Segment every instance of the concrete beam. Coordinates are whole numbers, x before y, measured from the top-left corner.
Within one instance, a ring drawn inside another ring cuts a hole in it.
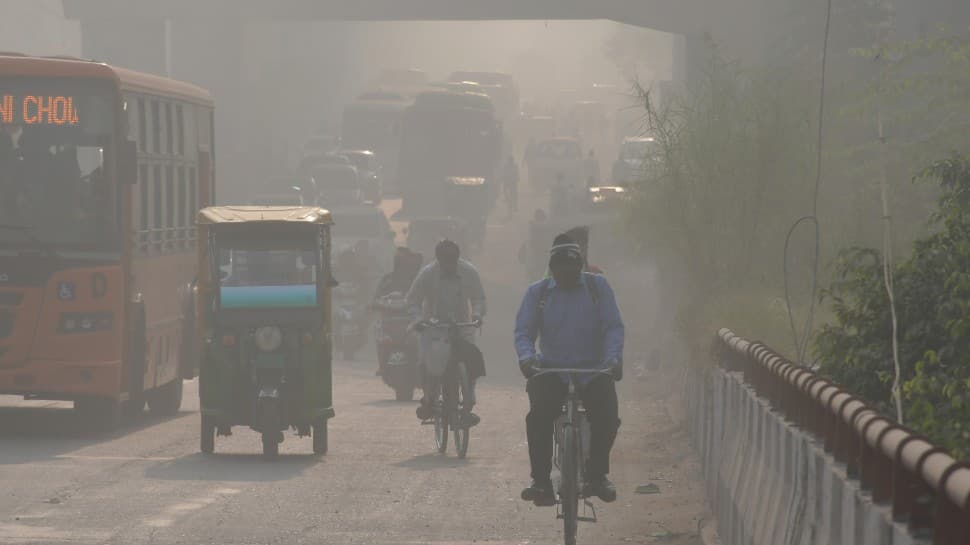
[[[586,20],[605,19],[668,32],[688,34],[702,32],[709,23],[718,20],[716,13],[729,9],[735,14],[741,6],[750,3],[745,0],[735,0],[730,7],[701,0],[436,0],[108,0],[63,0],[65,15],[72,19],[154,18],[159,19],[229,19],[381,21],[453,20]]]

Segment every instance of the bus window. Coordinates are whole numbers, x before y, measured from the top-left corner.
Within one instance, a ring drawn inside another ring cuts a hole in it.
[[[170,164],[165,167],[166,179],[166,185],[165,189],[166,199],[166,215],[165,232],[169,247],[171,247],[174,237],[175,201],[175,193],[173,168]]]
[[[138,98],[137,102],[138,106],[137,108],[138,112],[138,150],[144,152],[148,152],[147,135],[147,112],[144,99]]]
[[[170,155],[174,153],[173,139],[174,135],[172,113],[172,105],[169,103],[165,103],[164,107],[165,111],[165,130],[166,146],[165,153]]]
[[[182,105],[176,105],[175,113],[176,131],[176,140],[177,146],[176,153],[180,156],[184,156],[185,152],[185,142],[184,127],[183,110]]]
[[[152,112],[152,136],[153,140],[152,145],[152,151],[155,153],[161,153],[161,133],[160,106],[158,100],[151,100]]]

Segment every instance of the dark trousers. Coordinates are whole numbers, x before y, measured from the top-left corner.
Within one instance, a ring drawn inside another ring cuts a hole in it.
[[[555,373],[536,377],[529,381],[527,388],[530,402],[530,410],[526,418],[528,443],[531,466],[531,475],[533,479],[544,481],[549,479],[552,465],[554,420],[562,413],[562,406],[568,391],[568,385]],[[590,454],[586,467],[586,476],[591,477],[604,476],[609,473],[609,455],[614,443],[619,425],[618,403],[614,380],[606,376],[598,376],[585,386],[577,384],[590,426]]]
[[[459,375],[457,365],[449,365],[442,377],[436,377],[428,373],[423,373],[423,389],[424,393],[422,402],[428,404],[432,403],[437,393],[439,385],[442,386],[443,409],[447,412],[454,410],[458,402],[458,395]],[[469,387],[470,391],[466,392],[465,408],[470,411],[476,403],[475,390],[476,378],[469,377]]]

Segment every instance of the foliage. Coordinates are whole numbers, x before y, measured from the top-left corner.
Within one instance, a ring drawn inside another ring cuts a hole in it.
[[[899,323],[899,342],[906,424],[927,435],[960,456],[970,456],[970,160],[956,157],[932,164],[919,178],[938,182],[941,190],[937,211],[932,219],[936,232],[916,241],[911,256],[895,268],[895,290]],[[823,296],[831,300],[836,322],[822,328],[817,339],[816,352],[820,359],[822,371],[888,413],[891,406],[890,390],[893,372],[889,307],[882,282],[881,259],[877,251],[859,248],[844,251],[838,263],[836,279]]]
[[[654,137],[660,151],[643,171],[644,180],[635,186],[625,223],[644,254],[661,264],[670,282],[676,280],[685,295],[679,319],[692,335],[705,326],[711,301],[738,290],[769,291],[765,286],[780,287],[781,258],[785,232],[811,194],[814,155],[811,101],[799,84],[790,81],[783,72],[767,74],[749,72],[722,57],[713,42],[706,43],[706,59],[687,92],[659,102],[650,90],[639,88],[644,114],[644,133]]]

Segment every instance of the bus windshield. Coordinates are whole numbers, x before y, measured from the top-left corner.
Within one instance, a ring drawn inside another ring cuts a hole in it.
[[[441,178],[447,176],[490,176],[497,151],[497,145],[494,122],[490,113],[476,110],[429,110],[416,110],[406,123],[402,146],[402,168],[407,170],[416,178]]]
[[[0,76],[0,212],[7,223],[31,231],[30,241],[15,230],[0,230],[0,246],[10,245],[37,244],[58,246],[103,248],[118,237],[112,237],[112,186],[106,176],[104,166],[108,158],[115,119],[111,83],[107,81],[64,78]]]

